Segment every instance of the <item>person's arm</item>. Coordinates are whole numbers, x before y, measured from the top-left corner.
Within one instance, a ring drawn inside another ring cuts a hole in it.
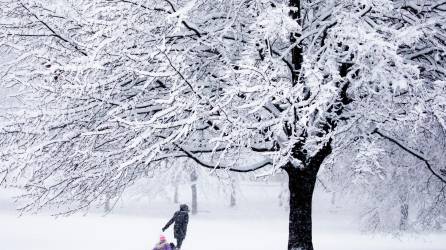
[[[176,218],[177,214],[176,212],[174,215],[167,223],[162,229],[163,233],[175,220],[175,216]]]

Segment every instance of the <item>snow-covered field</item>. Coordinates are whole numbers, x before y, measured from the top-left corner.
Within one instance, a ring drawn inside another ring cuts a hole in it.
[[[2,224],[0,228],[0,250],[145,250],[151,250],[159,235],[162,227],[178,206],[163,199],[157,199],[150,202],[144,199],[137,201],[130,199],[123,199],[112,214],[106,216],[92,212],[85,216],[78,215],[56,219],[46,215],[28,215],[19,218],[6,198],[6,194],[3,190],[0,201],[0,220]],[[287,233],[287,212],[278,205],[277,195],[280,188],[276,185],[243,184],[243,193],[238,200],[239,204],[237,208],[230,208],[216,201],[215,196],[199,202],[201,214],[191,217],[187,237],[183,246],[183,250],[261,250],[286,249]],[[314,223],[314,242],[316,250],[446,250],[446,235],[435,234],[423,235],[404,235],[399,237],[361,234],[351,213],[343,210],[336,211],[329,207],[326,197],[320,193],[315,196]],[[172,240],[172,231],[170,227],[167,237]]]

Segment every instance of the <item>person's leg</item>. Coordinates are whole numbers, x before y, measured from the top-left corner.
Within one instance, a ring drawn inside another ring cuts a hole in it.
[[[170,244],[169,244],[172,250],[175,250],[176,249],[175,244],[171,242]]]
[[[177,238],[177,242],[176,249],[180,249],[183,241],[185,239],[183,238]]]

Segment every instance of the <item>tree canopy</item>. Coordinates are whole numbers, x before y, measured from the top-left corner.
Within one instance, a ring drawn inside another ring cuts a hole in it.
[[[1,85],[20,86],[23,108],[7,116],[0,137],[2,164],[0,171],[6,178],[24,177],[23,185],[29,192],[30,203],[23,209],[32,210],[46,205],[70,202],[72,211],[87,206],[107,192],[119,193],[143,173],[157,167],[163,159],[188,157],[204,167],[244,172],[270,167],[272,171],[279,169],[306,169],[315,175],[323,161],[332,154],[341,155],[344,148],[361,146],[364,139],[383,140],[379,135],[406,134],[414,129],[436,125],[443,136],[446,129],[446,42],[446,2],[438,0],[330,0],[326,1],[296,0],[233,0],[229,1],[185,0],[75,0],[53,1],[34,0],[22,1],[1,0],[0,47],[4,53],[13,54],[15,59],[1,65]],[[429,169],[443,183],[445,178],[438,168]]]

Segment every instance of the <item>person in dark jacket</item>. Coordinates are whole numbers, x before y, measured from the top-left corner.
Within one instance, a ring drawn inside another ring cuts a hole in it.
[[[185,238],[187,230],[187,227],[189,219],[189,213],[188,215],[189,210],[188,206],[186,204],[182,204],[181,206],[180,204],[180,210],[175,212],[173,216],[163,228],[162,231],[164,232],[173,222],[174,224],[174,237],[177,241],[176,249],[180,249],[183,241]]]

